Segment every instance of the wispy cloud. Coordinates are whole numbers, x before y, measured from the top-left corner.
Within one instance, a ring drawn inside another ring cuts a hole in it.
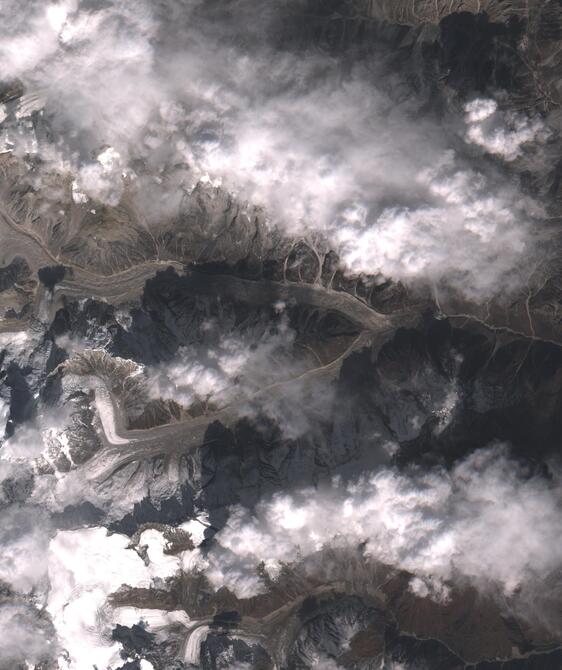
[[[4,64],[0,77],[21,77],[30,95],[42,96],[46,104],[42,123],[50,127],[56,142],[39,141],[39,150],[52,163],[52,156],[75,173],[75,198],[80,202],[88,196],[115,205],[127,188],[160,221],[163,213],[154,210],[155,197],[164,205],[167,179],[176,191],[192,188],[201,178],[224,187],[242,201],[265,207],[270,220],[294,235],[322,234],[340,253],[345,268],[351,272],[382,273],[403,281],[443,281],[477,299],[520,284],[524,257],[530,253],[530,222],[541,210],[496,174],[484,172],[462,159],[452,122],[417,118],[416,94],[404,91],[405,81],[386,67],[383,47],[379,61],[356,62],[345,75],[337,58],[316,51],[298,52],[277,46],[284,11],[299,11],[298,1],[280,7],[268,2],[258,16],[246,0],[221,7],[195,1],[150,3],[110,2],[97,6],[75,0],[55,4],[28,3],[5,24],[2,45]],[[545,135],[539,120],[499,114],[493,100],[475,100],[466,106],[466,139],[509,161],[521,153],[524,144]]]

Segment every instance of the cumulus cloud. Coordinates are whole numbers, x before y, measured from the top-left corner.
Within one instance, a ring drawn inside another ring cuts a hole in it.
[[[112,667],[120,664],[120,644],[111,640],[111,631],[117,616],[108,605],[107,597],[124,585],[131,585],[143,588],[151,587],[155,578],[161,582],[180,568],[180,559],[164,556],[161,535],[156,531],[148,531],[141,536],[141,543],[148,545],[148,560],[146,564],[129,544],[129,538],[118,534],[108,535],[104,527],[70,531],[59,531],[50,542],[48,553],[48,568],[51,587],[48,596],[47,609],[55,625],[61,646],[67,652],[59,658],[60,667],[72,670],[86,670],[94,665],[98,667]]]
[[[19,425],[13,436],[3,442],[0,454],[0,480],[3,492],[0,496],[0,502],[24,502],[42,509],[42,513],[63,511],[67,505],[77,505],[85,501],[101,505],[104,500],[87,481],[83,471],[58,472],[49,468],[63,459],[68,466],[73,462],[69,448],[70,444],[67,432],[70,425],[70,414],[71,406],[67,405],[66,409],[41,413],[41,425]],[[38,522],[44,517],[40,516]]]
[[[197,402],[206,402],[219,406],[250,397],[268,385],[296,375],[305,369],[304,361],[300,366],[294,360],[293,349],[296,333],[290,326],[287,319],[282,315],[273,326],[263,320],[242,332],[224,333],[224,325],[217,320],[209,319],[203,324],[204,342],[180,348],[173,360],[147,369],[149,391],[152,396],[173,399],[188,407]]]
[[[385,469],[345,485],[336,481],[329,490],[305,490],[292,494],[280,494],[258,506],[255,515],[240,507],[233,508],[227,525],[216,537],[217,546],[208,557],[208,575],[216,587],[226,585],[240,596],[248,596],[260,591],[262,584],[256,575],[256,567],[262,560],[274,576],[281,563],[290,563],[312,555],[335,541],[353,546],[364,543],[366,556],[413,573],[412,589],[422,595],[447,596],[441,585],[451,580],[466,580],[484,588],[499,586],[508,596],[527,584],[537,583],[561,566],[562,523],[560,514],[562,497],[559,478],[551,482],[528,473],[509,458],[505,448],[493,447],[475,453],[451,471],[414,472],[408,475]]]
[[[311,663],[310,667],[314,670],[341,670],[342,666],[337,664],[335,660],[331,658],[321,654],[316,654],[313,659],[310,659]]]
[[[276,46],[284,13],[298,11],[301,3],[265,4],[258,14],[247,0],[214,6],[194,0],[181,3],[169,0],[156,3],[111,1],[99,6],[77,0],[54,3],[29,2],[4,25],[2,78],[20,77],[29,91],[45,99],[44,119],[56,140],[55,155],[75,172],[75,200],[91,197],[116,205],[124,190],[124,179],[158,221],[162,212],[154,211],[155,194],[164,207],[162,175],[178,172],[179,178],[171,181],[177,191],[192,188],[200,178],[218,184],[242,200],[265,207],[270,219],[292,234],[320,233],[341,253],[344,266],[351,272],[383,273],[404,281],[443,279],[473,297],[487,297],[500,283],[503,292],[512,285],[524,255],[530,253],[528,221],[537,213],[498,178],[477,172],[449,150],[446,126],[411,118],[416,112],[416,95],[404,95],[405,80],[385,69],[383,50],[379,59],[354,63],[344,75],[336,58],[312,50],[304,54]],[[493,101],[475,101],[467,107],[467,141],[477,143],[509,160],[540,133],[538,122],[519,116],[508,119],[496,112]],[[49,156],[44,139],[40,151]]]
[[[160,88],[151,80],[153,55],[149,42],[156,30],[148,6],[132,2],[109,3],[97,6],[76,0],[48,3],[31,1],[22,4],[14,2],[5,7],[5,17],[0,76],[4,79],[20,78],[30,91],[43,91],[47,102],[46,111],[53,114],[55,130],[70,135],[78,133],[97,135],[96,139],[114,144],[126,144],[138,129],[146,124],[150,110],[156,99],[149,95],[151,87],[155,94]]]
[[[49,456],[48,445],[56,437],[65,437],[58,431],[66,425],[68,413],[63,411],[57,417],[47,414],[43,418],[49,429],[43,433],[38,427],[21,427],[3,444],[0,456],[0,584],[11,599],[0,603],[0,635],[3,641],[0,652],[0,668],[14,668],[19,663],[37,663],[58,656],[59,666],[70,670],[89,669],[96,662],[102,667],[121,665],[120,646],[109,639],[113,621],[106,608],[107,595],[125,583],[148,587],[156,578],[160,582],[179,569],[179,560],[165,555],[163,538],[155,531],[144,532],[140,539],[146,550],[145,562],[134,550],[128,548],[129,539],[122,536],[108,536],[104,528],[83,531],[56,531],[52,512],[63,512],[67,505],[76,505],[86,500],[102,505],[110,502],[121,516],[130,510],[134,500],[113,490],[109,500],[88,485],[82,471],[48,474],[40,473],[33,466],[36,457]],[[43,441],[46,433],[50,440]]]
[[[108,147],[100,152],[96,158],[96,163],[87,164],[80,169],[77,179],[73,183],[73,198],[75,202],[83,203],[87,201],[89,197],[113,206],[118,205],[123,193],[124,187],[123,180],[127,175],[118,152],[112,147]]]
[[[37,451],[36,442],[42,445],[39,430],[27,430],[22,435],[18,433],[3,446],[0,462],[0,544],[0,583],[18,598],[28,599],[0,603],[0,635],[3,641],[0,651],[0,668],[12,668],[19,662],[37,663],[57,656],[60,667],[70,670],[89,670],[94,663],[99,667],[116,667],[122,664],[120,644],[111,641],[111,630],[120,617],[107,603],[108,596],[125,584],[140,587],[161,586],[182,567],[182,557],[164,554],[166,544],[160,532],[149,528],[140,535],[139,546],[144,548],[143,556],[130,546],[130,539],[121,535],[108,535],[105,528],[90,528],[72,531],[56,531],[51,513],[86,500],[102,503],[109,501],[87,487],[82,471],[55,475],[33,473],[31,458]],[[117,513],[122,515],[129,511],[134,501],[119,486],[119,493],[111,490],[110,501],[115,501]],[[196,522],[187,522],[182,527],[198,542],[202,541],[204,526]],[[185,623],[185,617],[159,612],[160,626],[164,627],[179,621]],[[158,628],[158,621],[151,621]]]
[[[275,421],[287,438],[297,438],[308,431],[330,412],[334,389],[325,384],[321,392],[311,392],[311,384],[306,377],[306,372],[319,366],[319,362],[310,352],[296,346],[296,335],[283,311],[284,306],[278,305],[278,317],[274,325],[261,320],[242,331],[224,335],[224,325],[215,320],[208,320],[203,324],[204,342],[180,348],[173,360],[147,369],[148,391],[153,397],[175,400],[188,408],[194,405],[202,405],[208,408],[220,408],[230,405],[235,406],[241,417],[254,417],[265,416]]]
[[[0,107],[1,139],[7,150],[40,156],[44,170],[71,172],[74,203],[86,206],[91,199],[116,207],[126,193],[153,227],[201,180],[227,190],[236,198],[264,208],[270,223],[297,237],[319,234],[338,251],[344,269],[352,273],[379,273],[413,284],[419,280],[448,285],[477,300],[518,287],[531,263],[533,220],[542,216],[541,208],[489,167],[477,166],[450,144],[447,118],[441,125],[416,118],[416,99],[401,77],[385,69],[384,58],[351,63],[345,72],[337,58],[316,51],[298,52],[279,45],[280,17],[301,3],[262,3],[259,13],[249,0],[211,4],[200,0],[62,0],[50,2],[6,0],[0,30],[0,80],[21,80],[26,95]],[[366,556],[412,572],[411,590],[419,595],[445,599],[448,581],[459,579],[498,586],[509,595],[559,568],[562,534],[560,480],[544,481],[525,472],[500,447],[476,453],[451,471],[400,473],[387,468],[350,483],[334,482],[331,488],[282,494],[259,504],[254,514],[237,506],[208,554],[196,550],[187,562],[204,568],[214,587],[225,585],[243,597],[263,588],[255,569],[261,561],[274,578],[283,563],[308,558],[335,540],[353,547],[364,542]],[[20,431],[3,447],[1,464],[0,579],[14,590],[44,601],[55,623],[70,669],[119,662],[119,647],[106,636],[113,619],[106,606],[107,595],[124,583],[147,587],[188,564],[164,554],[162,537],[154,530],[144,535],[147,563],[118,535],[107,536],[102,528],[53,533],[48,512],[86,499],[101,501],[78,473],[43,475],[33,482],[26,462],[44,453],[43,437],[36,430]],[[275,329],[228,335],[209,321],[210,344],[181,349],[173,362],[148,370],[153,396],[218,405],[246,401],[244,413],[256,412],[251,399],[263,387],[307,369],[294,361],[295,335],[282,318]],[[528,143],[544,141],[547,133],[539,120],[501,111],[495,101],[478,99],[466,105],[464,139],[509,163],[520,156]],[[37,633],[35,613],[17,605],[0,607],[0,631],[12,644],[0,651],[0,662],[39,661],[49,651],[48,636]],[[311,395],[298,381],[283,397],[264,396],[258,409],[291,428],[293,438],[310,429],[307,413],[324,411],[331,401],[329,392]],[[130,473],[123,471],[115,479],[113,514],[129,510],[139,491],[115,494]],[[23,359],[30,338],[3,334],[0,346]],[[68,446],[63,437],[60,421],[44,417],[64,456]],[[83,343],[58,340],[76,354]],[[2,424],[8,417],[8,404],[0,406]],[[97,407],[110,409],[99,391]],[[111,425],[112,415],[101,411],[101,420]]]
[[[396,207],[386,208],[374,222],[368,220],[367,210],[358,207],[343,214],[345,223],[338,232],[343,263],[357,273],[369,273],[375,268],[388,276],[410,282],[423,277],[437,283],[446,278],[447,283],[459,289],[472,298],[482,297],[502,281],[507,290],[519,284],[522,276],[518,268],[528,250],[528,231],[520,222],[540,214],[539,208],[529,199],[502,185],[492,196],[490,185],[482,175],[472,170],[457,168],[453,152],[448,152],[432,167],[417,174],[415,180],[426,187],[432,202],[420,208]],[[500,246],[500,239],[507,246]]]
[[[543,121],[538,118],[530,118],[523,114],[509,111],[500,112],[496,100],[478,98],[465,105],[467,129],[466,134],[467,141],[481,147],[488,153],[496,155],[509,162],[514,160],[522,155],[524,145],[532,143],[536,140],[543,142],[548,138],[548,132]]]
[[[287,98],[265,100],[258,116],[251,108],[242,109],[229,131],[230,141],[205,146],[200,161],[206,174],[221,175],[222,183],[235,193],[265,207],[269,215],[295,233],[321,232],[340,253],[344,267],[355,273],[380,273],[408,282],[421,278],[435,282],[443,279],[473,297],[487,295],[504,279],[516,271],[524,253],[530,251],[528,222],[541,211],[506,184],[495,184],[487,177],[466,165],[436,137],[436,129],[422,124],[414,130],[399,107],[360,72],[352,80],[337,86],[329,75],[308,82],[311,90],[293,90]]]

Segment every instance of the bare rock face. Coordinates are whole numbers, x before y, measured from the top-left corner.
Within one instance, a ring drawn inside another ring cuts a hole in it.
[[[50,156],[10,148],[0,154],[0,415],[6,426],[0,456],[0,537],[6,541],[7,567],[0,561],[0,630],[24,632],[21,643],[0,654],[0,668],[82,669],[71,640],[81,635],[110,669],[249,670],[558,670],[562,665],[559,444],[562,425],[562,365],[560,315],[561,122],[562,8],[559,2],[480,0],[363,0],[284,3],[264,29],[248,27],[246,3],[211,3],[196,14],[202,40],[216,38],[209,25],[226,27],[219,46],[250,68],[265,42],[276,66],[308,59],[321,71],[337,69],[351,104],[356,62],[368,72],[383,64],[388,115],[406,99],[410,120],[442,129],[462,167],[441,178],[421,197],[416,183],[397,184],[383,171],[392,187],[378,203],[381,225],[356,251],[356,258],[379,243],[394,263],[397,246],[382,226],[389,211],[412,239],[412,250],[400,262],[419,269],[432,245],[416,237],[433,228],[440,197],[455,216],[466,216],[471,234],[497,246],[492,265],[518,241],[478,227],[482,218],[524,210],[531,243],[518,262],[527,279],[483,295],[462,290],[463,267],[455,275],[362,272],[346,265],[346,239],[327,226],[291,228],[256,198],[201,170],[189,189],[181,179],[198,165],[195,149],[185,164],[157,163],[170,147],[160,145],[119,165],[119,197],[114,202],[82,193],[71,170],[54,167]],[[24,74],[0,89],[0,102],[8,129],[46,138],[65,125],[44,110]],[[181,3],[161,2],[153,10],[173,17],[145,43],[164,49],[185,20]],[[171,85],[157,92],[172,146],[188,102],[166,103]],[[359,238],[368,227],[360,208],[339,202],[336,232],[352,223]],[[224,131],[251,85],[237,60],[239,83],[223,101],[234,106],[221,120]],[[315,79],[297,72],[285,85],[314,107]],[[479,142],[465,141],[466,105],[477,100],[489,104],[476,121]],[[266,103],[285,94],[255,87],[251,103],[271,115]],[[252,185],[257,194],[273,167],[261,156]],[[110,532],[84,553],[80,534],[102,528]],[[219,131],[203,122],[193,146],[201,147]],[[92,555],[104,567],[79,570],[70,559]],[[511,201],[496,204],[494,186],[509,184]],[[126,576],[112,568],[133,554],[134,564]],[[417,197],[425,217],[407,228]],[[337,187],[324,163],[326,201]],[[466,179],[478,172],[475,191],[459,196]],[[518,132],[525,136],[515,147],[495,149]],[[103,594],[91,611],[83,593]],[[158,184],[161,208],[145,185]],[[484,198],[476,187],[495,174]],[[78,603],[86,624],[73,629]],[[258,132],[255,116],[241,131]],[[150,133],[164,132],[148,114]],[[275,183],[281,193],[288,176],[284,173]],[[44,552],[29,568],[26,556]],[[107,180],[98,159],[95,174]],[[203,114],[201,100],[189,114]]]

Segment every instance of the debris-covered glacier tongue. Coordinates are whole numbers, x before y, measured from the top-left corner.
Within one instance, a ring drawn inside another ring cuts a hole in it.
[[[562,665],[562,465],[562,335],[560,323],[561,118],[562,7],[555,1],[266,0],[177,1],[3,0],[0,41],[0,670],[558,670]]]

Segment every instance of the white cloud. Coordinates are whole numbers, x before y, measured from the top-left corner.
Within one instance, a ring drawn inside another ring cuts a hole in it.
[[[308,659],[311,663],[310,668],[313,670],[340,670],[344,667],[338,664],[335,660],[331,658],[321,654],[316,654],[313,659]]]
[[[73,196],[76,202],[84,202],[83,194],[109,205],[118,206],[124,190],[124,179],[127,175],[119,153],[111,147],[107,147],[96,157],[96,162],[85,165],[79,170],[78,178],[73,187]]]
[[[356,209],[350,214],[344,213],[343,222],[337,233],[344,264],[355,272],[371,273],[379,271],[386,275],[410,283],[421,277],[436,282],[443,281],[473,298],[482,298],[501,283],[507,291],[520,283],[522,274],[516,270],[526,253],[531,253],[528,230],[521,222],[541,212],[530,200],[505,187],[500,187],[493,195],[483,175],[471,170],[458,168],[453,154],[449,151],[433,167],[416,174],[415,180],[426,188],[432,204],[414,209],[407,207],[387,207],[375,221],[368,221],[366,210]]]
[[[461,578],[483,587],[497,585],[507,594],[513,594],[521,585],[538,583],[548,574],[561,566],[562,519],[561,515],[562,493],[559,480],[549,483],[538,477],[530,477],[507,456],[505,449],[496,447],[478,451],[451,471],[418,472],[408,475],[385,469],[345,486],[337,482],[328,490],[305,490],[292,494],[281,494],[259,505],[254,516],[241,507],[233,507],[227,526],[216,535],[217,547],[210,554],[207,574],[216,587],[224,584],[243,597],[258,592],[262,587],[254,569],[262,561],[274,568],[281,562],[291,562],[313,554],[336,540],[354,547],[364,541],[367,556],[413,573],[419,580],[413,582],[412,589],[445,598],[440,581]]]
[[[331,411],[334,387],[324,382],[322,390],[304,374],[319,366],[318,359],[304,348],[295,347],[296,335],[283,311],[284,307],[277,306],[279,317],[274,324],[259,320],[241,330],[223,334],[229,328],[228,324],[214,320],[203,323],[204,343],[181,347],[172,361],[147,369],[148,391],[152,397],[172,399],[187,407],[200,403],[211,409],[232,405],[240,417],[266,417],[274,421],[286,438],[296,439],[315,427],[319,420],[325,419]]]
[[[48,547],[50,530],[50,521],[47,513],[37,507],[32,507],[21,504],[13,504],[2,509],[0,524],[0,542],[2,549],[0,556],[0,579],[10,585],[14,590],[24,593],[31,593],[42,594],[48,585],[47,580],[47,572],[44,559]]]
[[[411,118],[416,109],[412,95],[400,103],[394,93],[403,83],[377,65],[355,64],[344,78],[335,59],[322,54],[278,52],[269,45],[269,22],[275,22],[275,4],[267,2],[258,18],[252,3],[239,0],[220,23],[204,1],[109,0],[103,3],[7,1],[0,33],[0,79],[21,78],[27,91],[17,110],[1,108],[3,134],[15,150],[41,152],[48,168],[72,171],[74,200],[83,204],[88,197],[116,206],[127,188],[155,227],[178,203],[182,194],[199,180],[222,185],[238,198],[266,208],[269,220],[297,237],[320,234],[336,248],[346,271],[384,274],[408,283],[442,281],[476,300],[517,287],[533,253],[531,222],[542,215],[540,208],[493,172],[482,172],[449,148],[446,127]],[[236,507],[207,559],[197,552],[181,559],[164,555],[161,534],[146,530],[140,541],[149,546],[147,566],[120,535],[107,536],[102,528],[60,532],[51,540],[48,514],[21,503],[2,509],[0,578],[19,591],[46,598],[47,576],[52,584],[47,604],[74,670],[117,661],[119,648],[105,636],[114,616],[106,608],[107,595],[123,583],[145,587],[198,560],[215,586],[226,584],[242,597],[262,589],[255,567],[262,560],[273,577],[282,563],[305,559],[336,540],[352,545],[365,541],[365,554],[414,573],[410,588],[417,594],[446,599],[446,581],[458,578],[499,585],[508,595],[559,568],[562,533],[560,484],[528,476],[500,448],[478,452],[452,470],[408,475],[385,469],[347,485],[336,482],[331,489],[280,494],[258,506],[255,515]],[[211,322],[211,345],[183,348],[173,362],[148,371],[152,394],[190,404],[200,399],[219,405],[250,398],[263,387],[302,370],[292,357],[294,334],[283,319],[274,334],[261,330],[226,336]],[[465,108],[466,140],[510,163],[522,154],[526,144],[547,138],[542,121],[500,111],[494,100],[474,100]],[[281,401],[266,399],[260,409],[279,419],[298,436],[309,428],[306,412],[326,409],[330,392],[323,393],[318,406],[298,383]],[[86,488],[80,473],[39,477],[31,497],[53,510],[99,496]],[[2,477],[40,453],[44,446],[37,431],[20,431],[2,448]],[[24,626],[12,635],[14,659],[26,647],[30,658],[39,658],[47,647]],[[115,493],[130,473],[121,471],[104,499],[115,496],[114,515],[128,508],[145,489]],[[0,346],[21,357],[29,343],[25,334],[0,335]],[[0,611],[0,630],[15,631],[23,613],[6,607]],[[41,122],[51,126],[53,145],[37,135],[31,118],[45,106]],[[114,420],[101,389],[96,400],[106,429]],[[439,411],[453,411],[454,388]],[[81,342],[67,340],[69,350],[79,351]],[[5,402],[0,411],[2,423],[8,414]]]
[[[534,251],[529,244],[531,209],[500,178],[481,175],[448,151],[447,126],[410,118],[416,112],[415,95],[399,95],[405,82],[384,70],[383,57],[366,64],[356,62],[347,76],[342,78],[337,60],[318,52],[294,53],[271,48],[270,35],[278,30],[280,8],[271,3],[257,17],[251,3],[241,0],[219,17],[204,2],[110,2],[88,8],[70,1],[56,5],[26,3],[25,20],[16,19],[4,27],[5,76],[19,75],[32,93],[42,94],[57,143],[55,155],[76,172],[75,199],[81,201],[85,194],[116,205],[124,189],[123,172],[133,175],[132,160],[143,166],[134,191],[145,216],[158,225],[169,202],[177,205],[179,198],[166,196],[164,173],[175,194],[191,189],[199,179],[221,184],[239,198],[266,207],[269,218],[297,236],[320,233],[342,253],[343,265],[353,272],[383,273],[407,282],[446,280],[456,289],[478,299],[517,284],[513,271],[528,266],[520,261]],[[525,142],[536,140],[542,132],[538,121],[499,114],[490,100],[476,100],[467,106],[468,139],[511,161]],[[107,146],[121,158],[108,167],[98,153]]]
[[[53,637],[53,631],[44,620],[40,619],[39,612],[29,605],[20,604],[0,604],[0,633],[2,641],[0,648],[0,667],[5,668],[21,667],[19,663],[28,662],[33,667],[42,661],[51,658],[56,648],[56,641]]]
[[[549,134],[542,120],[536,117],[532,119],[521,113],[515,113],[511,111],[500,111],[496,100],[479,98],[465,104],[467,130],[466,135],[467,141],[481,147],[488,153],[496,155],[509,162],[513,161],[522,155],[524,145],[533,143],[537,140],[544,143]]]
[[[94,132],[100,145],[114,145],[114,140],[126,145],[136,131],[145,125],[155,100],[150,94],[150,83],[158,90],[157,82],[151,79],[153,52],[149,42],[156,28],[147,5],[128,1],[88,8],[76,0],[46,5],[40,2],[15,3],[11,11],[5,14],[11,18],[3,26],[5,33],[2,37],[2,66],[0,76],[7,79],[18,77],[32,90],[44,90],[48,110],[56,114],[55,128],[59,133]]]
[[[59,46],[58,41],[59,32],[63,25],[68,11],[76,6],[75,2],[62,2],[58,4],[47,4],[40,2],[30,2],[22,3],[15,0],[9,0],[3,7],[4,29],[5,33],[2,37],[0,49],[0,77],[7,80],[25,75],[31,72],[46,59],[55,54]]]
[[[293,377],[306,369],[304,362],[300,364],[294,360],[293,349],[296,334],[283,315],[273,326],[264,321],[260,321],[243,331],[223,334],[230,325],[211,319],[203,323],[204,343],[181,347],[172,361],[147,369],[149,391],[152,396],[173,399],[188,407],[197,401],[208,402],[220,406],[244,399],[250,399],[254,394],[268,385]]]
[[[48,568],[51,587],[48,598],[47,609],[53,620],[61,645],[70,655],[67,662],[62,655],[59,661],[62,667],[71,670],[90,670],[93,664],[104,668],[112,664],[119,664],[120,645],[110,640],[110,632],[119,615],[114,613],[107,604],[107,597],[125,584],[147,589],[155,579],[163,580],[176,572],[180,566],[180,558],[173,558],[162,555],[163,544],[157,531],[148,531],[142,535],[143,543],[148,544],[149,562],[146,566],[141,558],[129,545],[129,538],[118,534],[108,535],[104,527],[70,531],[59,531],[50,542],[48,556]]]

